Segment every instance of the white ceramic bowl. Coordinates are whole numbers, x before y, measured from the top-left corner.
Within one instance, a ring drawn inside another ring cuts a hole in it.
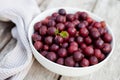
[[[34,28],[33,27],[35,23],[44,19],[48,16],[55,12],[57,12],[59,8],[53,8],[55,9],[50,9],[43,12],[36,17],[31,23],[29,27],[30,27],[29,29],[29,33],[28,35],[31,48],[35,57],[38,61],[39,63],[43,65],[43,66],[49,70],[58,74],[64,75],[67,76],[75,76],[73,77],[77,76],[81,76],[89,74],[97,70],[105,64],[109,59],[113,52],[114,48],[114,43],[115,45],[114,41],[114,37],[107,23],[107,27],[110,34],[111,32],[112,38],[113,36],[112,46],[112,50],[107,57],[108,58],[106,58],[101,62],[95,65],[87,67],[77,67],[79,68],[73,67],[69,67],[60,65],[49,60],[42,56],[34,47],[32,43],[32,39],[31,37],[34,31]],[[67,12],[68,13],[74,13],[78,11],[84,11],[88,13],[92,18],[98,21],[101,21],[102,19],[92,13],[85,10],[74,8],[69,8],[63,7]]]

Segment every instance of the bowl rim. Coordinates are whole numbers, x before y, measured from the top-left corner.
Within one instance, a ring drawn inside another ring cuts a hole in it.
[[[52,13],[59,10],[59,9],[63,9],[62,8],[66,10],[70,10],[71,9],[77,12],[77,11],[81,11],[89,13],[87,14],[90,15],[93,19],[93,17],[96,18],[96,19],[94,20],[99,21],[100,21],[104,20],[95,14],[89,11],[82,9],[77,8],[65,7],[56,7],[58,8],[47,9],[34,18],[31,22],[29,26],[28,33],[28,37],[30,45],[30,46],[32,49],[32,50],[34,57],[36,53],[37,54],[41,57],[39,58],[42,58],[51,64],[52,64],[59,67],[63,68],[67,68],[75,70],[75,69],[79,70],[80,69],[87,69],[95,67],[100,65],[108,60],[112,54],[115,46],[115,39],[112,31],[108,24],[106,22],[106,26],[108,30],[108,31],[112,36],[113,40],[112,38],[112,44],[111,42],[112,48],[112,49],[110,53],[109,53],[105,59],[97,64],[91,66],[85,67],[71,67],[63,65],[61,65],[57,63],[53,62],[49,60],[43,56],[35,49],[33,45],[31,36],[33,36],[29,33],[31,32],[31,27],[34,27],[35,22],[36,24],[36,19],[37,21],[39,17],[40,19],[41,15],[44,15],[45,13],[49,14],[49,12],[53,12]],[[48,14],[46,17],[49,16]],[[95,20],[97,19],[98,19],[99,20]],[[35,58],[37,59],[36,56]],[[39,61],[38,62],[41,64]]]

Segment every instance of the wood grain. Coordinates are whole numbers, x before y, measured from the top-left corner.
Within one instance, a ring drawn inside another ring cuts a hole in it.
[[[25,78],[24,80],[57,80],[59,76],[56,74],[49,71],[42,66],[35,60],[28,74]]]

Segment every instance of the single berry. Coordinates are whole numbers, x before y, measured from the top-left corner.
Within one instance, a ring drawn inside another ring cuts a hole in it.
[[[104,41],[100,38],[95,41],[95,46],[100,49],[103,48]]]
[[[70,43],[70,46],[74,46],[78,47],[78,46],[77,42],[74,41]]]
[[[63,48],[67,48],[69,44],[66,42],[62,44],[62,46]]]
[[[75,19],[79,20],[79,17],[81,12],[76,12],[74,15]]]
[[[85,20],[81,22],[84,23],[86,27],[87,27],[89,23]]]
[[[90,46],[89,46],[85,48],[84,51],[85,55],[90,56],[94,54],[94,49]]]
[[[86,29],[88,28],[81,28],[79,32],[82,37],[87,37],[89,33],[90,32]]]
[[[94,26],[87,26],[87,29],[90,31],[93,27]]]
[[[75,65],[75,61],[74,61],[73,57],[67,57],[65,60],[65,65],[71,67],[73,67]]]
[[[76,46],[71,46],[68,48],[68,52],[71,54],[75,53],[74,52],[78,50],[78,47]]]
[[[47,33],[50,35],[55,35],[56,29],[55,27],[49,27]]]
[[[103,37],[103,40],[108,43],[110,43],[112,41],[112,37],[111,34],[107,33],[105,33]]]
[[[59,48],[59,46],[55,44],[52,44],[52,46],[50,48],[51,51],[57,51]]]
[[[94,54],[99,60],[102,54],[100,49],[94,49]]]
[[[84,41],[83,37],[79,36],[78,36],[76,40],[79,45],[83,43]]]
[[[52,36],[49,36],[45,37],[45,43],[49,45],[52,44],[53,41],[53,37]]]
[[[102,27],[105,28],[106,26],[106,25],[105,21],[102,21],[100,22]]]
[[[70,37],[69,40],[69,42],[72,42],[76,39],[74,37]]]
[[[75,18],[73,14],[67,14],[66,17],[68,21],[73,21]]]
[[[43,38],[39,35],[34,33],[32,36],[32,40],[35,41],[41,41],[42,39]]]
[[[56,54],[53,52],[48,52],[48,55],[47,53],[46,58],[52,61],[55,61],[57,58]]]
[[[42,49],[43,45],[42,42],[38,41],[37,40],[34,44],[35,49],[38,50]]]
[[[91,17],[87,17],[87,20],[86,20],[89,24],[93,22],[93,19]]]
[[[55,22],[54,20],[49,20],[47,25],[49,26],[47,27],[54,27],[56,23]]]
[[[81,22],[78,20],[74,20],[72,23],[76,26]]]
[[[88,15],[86,12],[81,12],[80,15],[80,19],[84,19],[83,20],[87,19]]]
[[[58,55],[61,57],[66,57],[67,55],[67,50],[64,48],[60,48],[58,51]]]
[[[67,24],[66,22],[66,27],[69,28],[74,28],[75,26],[73,23],[69,22]]]
[[[56,36],[54,40],[56,44],[64,43],[63,42],[64,39],[60,36]]]
[[[84,43],[82,43],[80,46],[81,49],[84,49],[88,46]]]
[[[65,9],[59,9],[58,13],[61,15],[66,15],[66,13]]]
[[[73,36],[76,34],[76,29],[74,28],[68,28],[68,30],[67,30],[70,35]]]
[[[85,67],[89,66],[90,64],[88,59],[85,58],[84,57],[80,63],[80,66]]]
[[[90,64],[93,65],[97,64],[98,63],[98,59],[94,56],[91,56],[89,60]]]
[[[47,31],[47,27],[45,26],[41,26],[39,29],[40,36],[41,35],[46,35]]]
[[[41,22],[37,22],[34,26],[35,31],[39,31],[39,29],[42,25]]]
[[[79,23],[77,27],[78,29],[83,28],[85,28],[86,27],[84,23]]]
[[[57,17],[59,14],[55,12],[55,13],[52,14],[52,17]]]
[[[84,55],[79,51],[75,51],[77,52],[74,52],[73,57],[75,61],[79,61],[83,59]]]
[[[65,29],[65,25],[62,23],[58,23],[56,26],[58,30],[63,31]]]
[[[110,52],[112,48],[110,44],[106,43],[104,43],[102,50],[102,52],[106,54],[110,53]]]
[[[94,27],[99,28],[101,27],[101,23],[99,22],[95,22],[94,25]]]
[[[92,38],[96,39],[100,37],[100,34],[98,30],[96,29],[98,28],[94,28],[90,29],[90,34]]]
[[[89,36],[85,38],[85,43],[88,45],[92,43],[92,40]]]
[[[106,31],[106,29],[101,27],[99,28],[98,29],[98,30],[101,35],[105,35],[104,34]]]
[[[48,49],[49,51],[49,46],[48,45],[44,45],[43,48],[43,49],[47,51]]]
[[[64,65],[64,58],[59,58],[59,60],[58,58],[56,62],[61,65]]]
[[[60,23],[65,23],[66,21],[66,17],[62,16],[63,15],[59,15],[56,17],[56,21]]]
[[[105,55],[103,54],[102,53],[99,59],[101,61],[105,59]]]

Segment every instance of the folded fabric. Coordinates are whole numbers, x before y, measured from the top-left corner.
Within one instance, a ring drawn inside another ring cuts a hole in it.
[[[36,15],[40,13],[39,9],[35,1],[33,0],[0,0],[0,20],[4,20],[2,19],[5,18],[10,20],[16,25],[12,30],[12,35],[17,41],[17,43],[14,49],[5,55],[5,56],[0,62],[0,80],[8,79],[9,77],[9,80],[22,80],[24,78],[32,64],[34,59],[33,60],[32,53],[31,48],[30,48],[27,35],[28,35],[28,31],[29,25],[31,21]]]

